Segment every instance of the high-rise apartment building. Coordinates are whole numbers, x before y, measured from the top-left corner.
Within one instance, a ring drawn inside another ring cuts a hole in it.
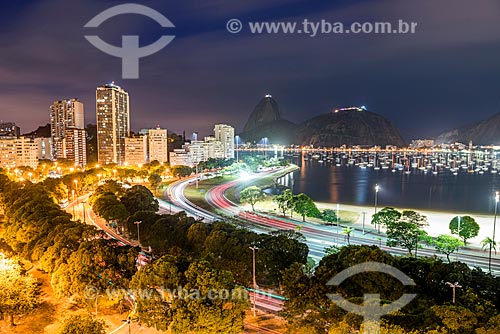
[[[234,128],[228,125],[224,124],[216,124],[214,128],[214,136],[216,140],[221,142],[223,146],[224,158],[234,158]]]
[[[121,165],[126,161],[125,156],[125,139],[130,136],[129,96],[127,92],[113,83],[97,87],[96,92],[96,112],[97,134],[98,160],[99,164],[106,164],[115,163]]]
[[[74,129],[85,129],[84,114],[84,104],[75,98],[57,101],[54,101],[50,108],[51,130],[52,146],[52,151],[55,159],[64,158],[66,154],[63,149],[63,144],[67,129],[73,128]]]
[[[135,165],[144,164],[148,162],[148,135],[139,135],[135,137],[130,137],[125,139],[125,160],[124,165]]]
[[[85,167],[86,163],[86,154],[87,156],[86,147],[86,133],[85,129],[68,128],[65,132],[65,137],[63,141],[63,146],[64,158],[74,162],[75,166]]]
[[[52,143],[52,138],[50,137],[36,137],[38,138],[34,138],[34,141],[37,146],[37,158],[40,160],[53,160],[53,156],[52,151],[53,148]]]
[[[21,137],[17,138],[13,137],[0,138],[0,167],[5,168],[12,168],[24,166],[28,166],[35,169],[38,165],[37,150],[37,144],[29,138]]]
[[[19,137],[20,135],[20,129],[15,123],[11,122],[7,122],[3,123],[0,123],[0,137]]]
[[[149,161],[157,161],[161,163],[168,161],[168,138],[166,129],[160,129],[159,127],[155,129],[149,129],[148,137],[149,143]]]

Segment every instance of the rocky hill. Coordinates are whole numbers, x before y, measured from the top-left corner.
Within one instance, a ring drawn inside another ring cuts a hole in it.
[[[336,110],[310,119],[301,124],[301,136],[303,145],[325,146],[358,145],[366,145],[371,146],[375,145],[384,146],[388,145],[405,146],[405,142],[397,129],[385,118],[375,113],[366,110],[362,108],[344,108],[344,110]]]
[[[47,124],[43,126],[40,126],[35,130],[31,132],[24,134],[23,135],[23,136],[32,138],[43,137],[48,138],[46,137],[51,137],[51,125],[49,124]]]
[[[451,143],[458,142],[467,143],[472,140],[473,144],[482,145],[488,145],[492,144],[496,145],[500,145],[500,112],[487,119],[477,123],[448,131],[443,133],[436,138],[436,143],[440,144],[445,143]]]
[[[241,138],[248,142],[259,142],[262,138],[267,137],[271,143],[323,146],[360,145],[379,146],[391,145],[404,146],[405,142],[395,127],[386,119],[379,115],[358,107],[337,109],[325,114],[317,116],[300,124],[296,124],[282,118],[280,112],[278,104],[270,95],[266,95],[257,105],[245,125]]]
[[[259,142],[262,138],[267,137],[271,143],[284,144],[294,143],[298,130],[298,126],[291,122],[282,118],[280,112],[278,104],[274,98],[270,95],[266,95],[257,105],[254,109],[245,125],[243,132],[240,136],[244,140],[248,142]]]

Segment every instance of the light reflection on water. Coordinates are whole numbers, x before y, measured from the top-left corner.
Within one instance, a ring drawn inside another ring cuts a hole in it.
[[[494,192],[500,189],[500,177],[496,174],[486,173],[481,175],[477,174],[468,174],[465,170],[455,177],[448,171],[444,171],[437,175],[430,173],[425,174],[421,171],[415,170],[410,174],[406,174],[400,171],[394,173],[389,169],[374,170],[370,168],[363,169],[356,166],[337,166],[329,162],[320,163],[315,160],[305,161],[299,158],[292,162],[300,165],[300,170],[294,173],[293,188],[295,193],[305,192],[316,201],[357,205],[374,205],[375,185],[379,183],[380,189],[378,196],[379,207],[392,206],[408,208],[483,213],[492,214],[494,207]],[[293,182],[287,180],[287,187]]]

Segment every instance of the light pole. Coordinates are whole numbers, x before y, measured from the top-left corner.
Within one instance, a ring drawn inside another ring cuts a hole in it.
[[[375,193],[374,204],[374,208],[375,214],[377,213],[378,197],[378,193],[380,189],[379,185],[377,183],[375,186]]]
[[[496,229],[497,211],[498,205],[500,199],[500,195],[499,191],[496,191],[495,196],[495,200],[494,217],[493,232],[493,236],[492,240],[494,244],[495,241]]]
[[[103,295],[97,294],[95,300],[95,315],[97,319],[98,316],[98,298],[100,297],[104,297]]]
[[[256,315],[256,292],[257,288],[256,279],[256,257],[255,252],[258,248],[259,247],[252,246],[248,248],[252,249],[253,259],[253,294],[254,292],[253,301],[253,312],[254,318]]]
[[[365,224],[366,212],[363,212],[363,216],[362,227],[363,235],[365,235]]]
[[[86,220],[85,209],[85,204],[88,202],[84,201],[82,203],[83,211],[82,209],[83,213],[83,220],[84,224],[86,224]]]
[[[75,204],[73,203],[73,219],[75,220],[76,217],[75,212]],[[72,199],[74,202],[75,196],[75,191],[76,190],[72,189]]]
[[[339,241],[339,203],[337,203],[336,208],[336,216],[337,234],[336,232],[337,236],[337,244]]]
[[[239,138],[241,138],[237,135],[235,136],[236,144],[236,162],[239,162]]]
[[[141,246],[140,239],[140,227],[139,227],[142,222],[143,221],[137,221],[133,223],[136,225],[137,225],[137,237],[139,246]]]
[[[452,288],[453,292],[453,300],[452,298],[453,304],[455,304],[456,298],[456,291],[457,287],[459,289],[463,287],[457,282],[453,283],[447,282],[445,283]]]
[[[379,185],[377,183],[375,186],[375,193],[374,204],[374,208],[375,214],[377,214],[378,198],[378,193],[380,189]],[[380,224],[378,224],[378,233],[380,233]]]
[[[461,219],[461,217],[459,216],[457,216],[457,233],[460,238]],[[457,263],[458,261],[458,251],[457,249],[456,258]]]
[[[128,324],[128,333],[130,334],[131,332],[131,321],[129,316],[126,320],[122,320],[122,322],[124,322]]]

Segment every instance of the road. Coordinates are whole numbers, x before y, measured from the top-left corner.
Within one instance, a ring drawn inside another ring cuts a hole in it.
[[[300,222],[292,219],[250,212],[248,212],[243,208],[226,198],[225,193],[228,189],[238,185],[243,182],[248,182],[248,180],[234,180],[212,188],[206,193],[206,201],[220,212],[227,216],[241,218],[254,224],[257,229],[264,231],[286,229],[300,231],[304,236],[310,251],[310,256],[316,260],[320,260],[324,255],[325,248],[333,245],[337,245],[341,246],[346,244],[345,236],[342,231],[333,226],[324,226],[305,222]],[[376,245],[394,255],[403,255],[408,253],[405,249],[393,247],[388,247],[385,245],[386,239],[384,235],[379,235],[372,232],[364,234],[359,230],[355,230],[351,235],[350,240],[350,244]],[[484,270],[488,270],[488,254],[478,249],[462,249],[458,255],[452,254],[452,260],[457,258],[472,267],[477,266]],[[171,199],[175,200],[178,205],[188,211],[198,208],[186,199],[183,194],[184,188],[193,180],[187,179],[175,185],[175,192],[171,193]],[[434,249],[430,248],[418,249],[418,255],[423,256],[437,256],[445,259],[444,255],[436,253]],[[500,260],[496,256],[492,258],[492,272],[495,274],[500,274]],[[207,210],[203,210],[206,215],[211,215]]]

